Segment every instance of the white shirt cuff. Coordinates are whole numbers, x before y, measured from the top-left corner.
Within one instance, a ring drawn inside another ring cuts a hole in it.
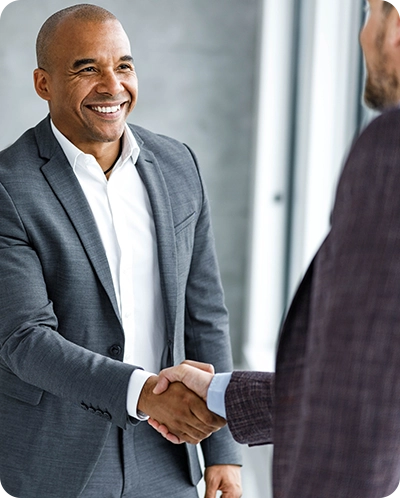
[[[143,421],[148,419],[149,417],[139,411],[137,407],[140,395],[142,391],[144,385],[148,379],[155,374],[147,372],[143,370],[139,369],[135,369],[132,374],[130,378],[128,386],[127,401],[127,409],[129,416]]]
[[[226,390],[231,379],[232,373],[222,373],[220,374],[215,374],[210,384],[207,395],[207,406],[209,410],[226,419],[225,398]]]

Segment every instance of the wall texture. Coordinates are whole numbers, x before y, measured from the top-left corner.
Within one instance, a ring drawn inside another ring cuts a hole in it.
[[[249,227],[251,184],[253,165],[252,155],[257,69],[258,22],[261,5],[261,0],[98,0],[97,4],[113,12],[122,22],[132,42],[132,49],[139,78],[139,102],[129,120],[159,133],[170,135],[190,145],[197,154],[210,195],[216,240],[227,303],[231,317],[231,332],[235,361],[240,362],[241,354]],[[34,47],[36,35],[45,19],[58,10],[77,3],[63,0],[19,0],[6,7],[0,19],[0,97],[2,110],[0,148],[10,145],[26,128],[34,125],[47,114],[46,104],[37,97],[32,87],[32,71],[36,67]]]

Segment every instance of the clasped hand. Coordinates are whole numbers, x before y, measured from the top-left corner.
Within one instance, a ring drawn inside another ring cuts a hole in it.
[[[190,361],[185,361],[181,365],[163,370],[159,375],[150,377],[144,387],[138,405],[139,410],[149,416],[149,424],[172,443],[179,444],[184,442],[196,444],[208,437],[226,424],[226,420],[207,410],[206,401],[208,388],[214,375],[214,369],[211,365]]]

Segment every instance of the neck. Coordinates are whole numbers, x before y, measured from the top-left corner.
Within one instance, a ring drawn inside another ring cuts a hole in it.
[[[122,149],[122,138],[117,141],[110,143],[98,144],[94,147],[89,146],[87,147],[82,147],[81,149],[84,153],[93,155],[101,167],[103,171],[110,169],[117,161],[121,153]]]

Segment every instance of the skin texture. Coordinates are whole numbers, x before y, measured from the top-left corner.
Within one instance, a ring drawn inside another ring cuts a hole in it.
[[[126,121],[136,104],[138,93],[138,82],[133,62],[129,40],[119,21],[112,19],[101,21],[81,20],[70,14],[60,23],[55,33],[46,58],[46,67],[38,68],[34,71],[34,84],[37,94],[48,103],[52,120],[57,128],[77,147],[85,153],[93,155],[104,171],[108,170],[118,158]],[[163,395],[158,396],[153,393],[157,377],[151,377],[145,385],[137,406],[140,410],[171,428],[180,440],[195,444],[220,428],[227,422],[208,411],[205,402],[182,384],[175,384]],[[238,466],[218,465],[206,469],[206,497],[214,498],[218,489],[227,490],[223,497],[234,498],[241,496],[240,472]],[[101,113],[99,108],[108,108],[119,107],[113,112]]]
[[[382,0],[369,0],[368,5],[369,13],[365,24],[360,34],[360,41],[363,51],[365,59],[367,71],[367,77],[365,85],[364,96],[365,103],[370,107],[377,110],[382,110],[397,105],[400,99],[399,51],[400,43],[400,24],[399,15],[396,9],[386,10],[384,8]]]
[[[154,394],[154,389],[157,383],[157,376],[150,377],[144,387],[138,405],[139,410],[156,420],[161,424],[168,426],[173,433],[183,442],[195,444],[206,438],[212,433],[218,430],[226,424],[225,420],[209,411],[206,406],[203,400],[199,398],[196,394],[181,383],[177,382],[170,385],[168,389],[159,395]]]
[[[163,370],[159,375],[157,382],[153,390],[154,395],[161,395],[171,388],[171,384],[182,383],[206,402],[208,389],[214,375],[214,368],[212,365],[194,361],[187,360],[180,365]],[[159,419],[151,417],[148,422],[156,430],[172,443],[179,444],[185,442],[171,427],[166,424],[162,423]]]
[[[108,169],[117,159],[120,149],[120,142],[128,115],[134,108],[137,100],[138,84],[128,38],[119,22],[111,20],[104,22],[90,22],[67,18],[58,28],[52,48],[49,68],[43,69],[38,68],[34,72],[34,80],[35,88],[39,96],[48,102],[52,119],[56,127],[73,143],[82,151],[95,157],[104,170]],[[111,107],[121,105],[117,112],[105,114],[97,111],[94,107]]]

